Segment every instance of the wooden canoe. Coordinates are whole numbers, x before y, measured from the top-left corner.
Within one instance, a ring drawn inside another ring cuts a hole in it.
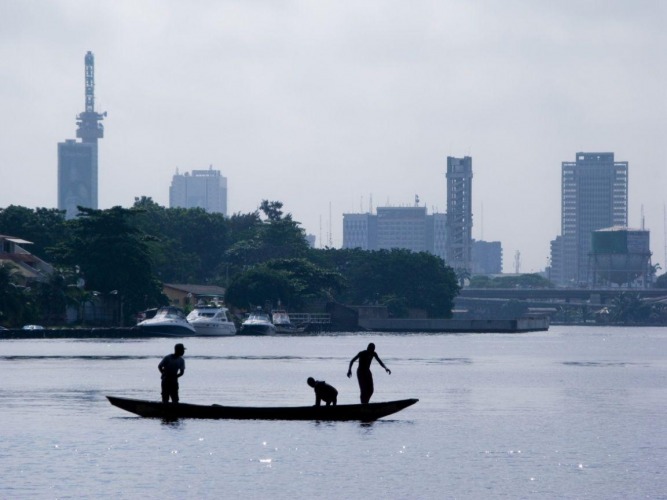
[[[209,419],[303,420],[328,421],[354,421],[369,422],[395,413],[416,403],[419,399],[410,399],[364,404],[351,404],[332,406],[262,407],[247,407],[212,405],[201,405],[182,403],[166,403],[126,398],[107,396],[110,403],[119,408],[146,418],[159,418],[169,420],[186,418]]]

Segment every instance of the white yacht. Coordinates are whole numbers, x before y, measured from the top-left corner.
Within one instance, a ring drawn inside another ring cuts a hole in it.
[[[197,335],[206,336],[229,336],[237,334],[236,326],[230,317],[228,308],[213,304],[215,305],[198,305],[187,315],[187,321],[195,328]]]
[[[305,325],[296,325],[291,322],[289,315],[286,310],[281,309],[272,311],[272,321],[276,329],[276,333],[301,333],[305,331],[306,327]]]
[[[241,324],[241,333],[246,334],[256,334],[267,335],[276,333],[276,328],[270,320],[268,314],[258,309],[257,311],[251,312],[247,319]]]
[[[146,319],[137,324],[137,327],[145,333],[162,336],[191,336],[196,335],[195,329],[187,320],[182,310],[173,306],[166,306],[158,309],[156,313],[152,318]]]

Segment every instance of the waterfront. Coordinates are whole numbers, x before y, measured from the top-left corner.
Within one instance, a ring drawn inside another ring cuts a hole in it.
[[[0,340],[4,379],[0,394],[0,436],[2,440],[0,498],[181,498],[225,498],[242,495],[257,498],[551,498],[665,498],[667,480],[663,471],[667,456],[667,439],[661,430],[667,404],[667,328],[555,327],[546,332],[518,334],[346,334],[292,337],[185,338],[187,370],[180,384],[184,402],[242,405],[311,405],[315,397],[305,381],[308,376],[325,380],[339,389],[339,403],[358,402],[357,381],[345,377],[350,358],[371,340],[393,374],[387,375],[374,363],[375,401],[416,397],[421,401],[403,412],[371,424],[349,423],[229,421],[183,421],[171,424],[137,418],[107,404],[105,393],[152,400],[159,398],[158,360],[173,348],[174,339],[96,340]]]

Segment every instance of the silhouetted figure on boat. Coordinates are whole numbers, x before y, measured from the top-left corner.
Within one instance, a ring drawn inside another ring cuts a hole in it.
[[[357,377],[360,389],[360,399],[362,404],[368,404],[374,391],[373,378],[370,369],[371,363],[374,357],[389,375],[391,372],[384,364],[375,351],[375,347],[374,343],[369,343],[367,349],[358,353],[350,362],[347,376],[351,378],[353,363],[358,360]]]
[[[163,403],[168,403],[170,398],[173,403],[179,403],[179,389],[178,378],[184,374],[185,366],[185,362],[183,357],[185,350],[184,345],[180,343],[175,345],[173,354],[166,355],[159,364],[158,368],[162,375],[161,380],[161,393]]]
[[[308,385],[314,388],[316,399],[315,406],[321,406],[321,401],[325,402],[327,406],[331,405],[336,406],[337,402],[337,398],[338,392],[334,387],[328,384],[324,381],[316,381],[314,378],[310,377],[307,380]]]

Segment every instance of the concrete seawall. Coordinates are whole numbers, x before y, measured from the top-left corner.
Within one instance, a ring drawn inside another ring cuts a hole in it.
[[[499,320],[475,320],[451,319],[359,319],[359,326],[370,331],[405,332],[427,332],[458,333],[462,332],[479,333],[517,333],[533,331],[547,331],[549,327],[549,318],[545,316],[532,316],[515,319]]]

